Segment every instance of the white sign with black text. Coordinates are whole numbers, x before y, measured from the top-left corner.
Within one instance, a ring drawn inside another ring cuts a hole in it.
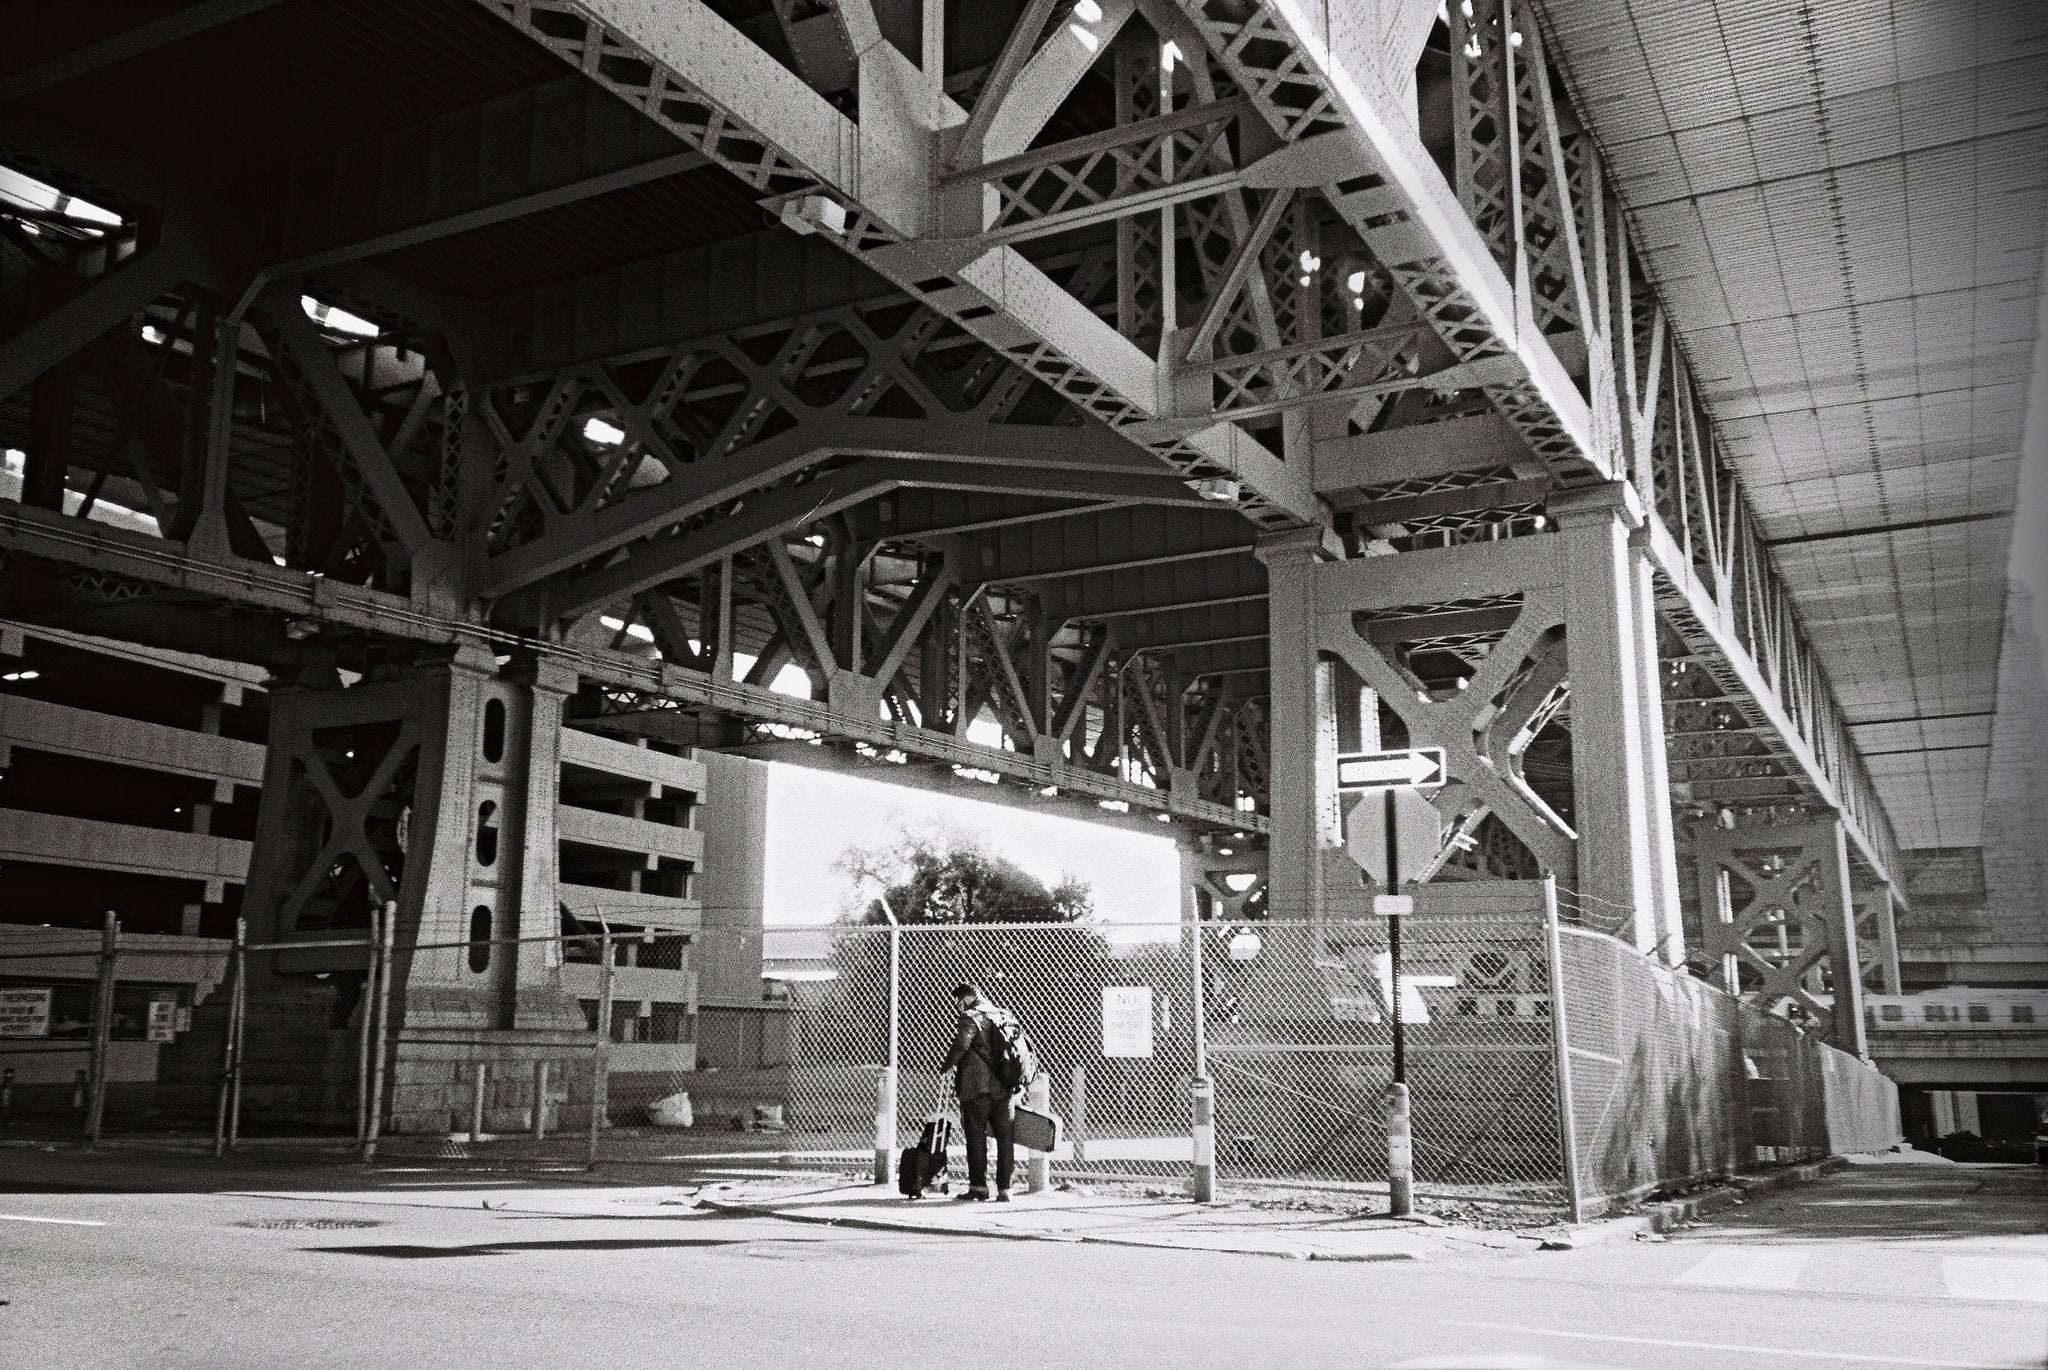
[[[50,1011],[52,990],[48,987],[0,987],[0,1038],[33,1038],[48,1037],[50,1029]]]
[[[1153,1054],[1153,1016],[1152,989],[1148,986],[1105,986],[1103,990],[1103,1055],[1109,1058],[1150,1058]]]

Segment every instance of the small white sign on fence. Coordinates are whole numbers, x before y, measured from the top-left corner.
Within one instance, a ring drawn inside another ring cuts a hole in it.
[[[52,990],[48,987],[0,987],[0,1038],[31,1038],[48,1037],[50,1028],[50,1010]]]
[[[1103,990],[1103,1055],[1108,1058],[1150,1058],[1153,1054],[1153,1020],[1152,991],[1149,986],[1105,986]]]
[[[145,1040],[154,1043],[169,1043],[175,1041],[178,1015],[178,1005],[174,999],[159,998],[150,1000],[146,1028]]]

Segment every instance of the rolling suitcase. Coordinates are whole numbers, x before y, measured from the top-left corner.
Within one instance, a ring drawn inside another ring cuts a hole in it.
[[[900,1153],[898,1167],[898,1190],[908,1199],[917,1199],[929,1188],[936,1186],[940,1192],[948,1192],[951,1184],[947,1178],[948,1154],[954,1131],[950,1118],[935,1114],[925,1119],[919,1141]]]

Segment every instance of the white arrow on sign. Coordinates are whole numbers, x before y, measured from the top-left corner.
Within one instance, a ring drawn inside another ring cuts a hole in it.
[[[1411,786],[1419,788],[1435,788],[1443,785],[1447,778],[1445,754],[1442,748],[1429,747],[1400,751],[1350,754],[1337,757],[1337,786],[1345,791],[1393,786]]]

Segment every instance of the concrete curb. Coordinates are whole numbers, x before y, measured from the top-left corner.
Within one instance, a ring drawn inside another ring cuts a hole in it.
[[[1539,1251],[1573,1250],[1648,1233],[1665,1234],[1705,1215],[1720,1212],[1743,1202],[1748,1196],[1815,1182],[1824,1175],[1849,1167],[1848,1159],[1836,1156],[1764,1174],[1732,1176],[1722,1185],[1677,1199],[1644,1205],[1639,1213],[1572,1226],[1561,1234],[1543,1239]]]
[[[869,1217],[843,1217],[789,1212],[769,1205],[708,1198],[700,1192],[697,1196],[699,1207],[733,1215],[770,1218],[789,1222],[924,1235],[955,1236],[1014,1241],[1104,1245],[1272,1257],[1281,1259],[1341,1263],[1422,1261],[1428,1258],[1416,1252],[1343,1253],[1298,1249],[1289,1250],[1184,1244],[1167,1237],[1141,1238],[1069,1233],[1038,1233],[975,1228],[948,1228]]]

